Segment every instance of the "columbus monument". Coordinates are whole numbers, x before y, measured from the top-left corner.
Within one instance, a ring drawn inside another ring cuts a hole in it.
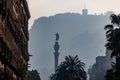
[[[58,66],[58,60],[59,56],[60,52],[59,54],[59,49],[60,47],[58,42],[59,38],[59,34],[58,33],[54,34],[56,35],[56,38],[54,47],[55,53],[54,51],[55,63],[55,72]]]

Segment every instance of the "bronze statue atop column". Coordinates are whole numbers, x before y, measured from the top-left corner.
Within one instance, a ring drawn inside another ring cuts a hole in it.
[[[59,34],[57,32],[56,35],[55,33],[56,37],[54,48],[55,52],[54,51],[55,63],[55,72],[57,69],[58,65],[59,53],[60,55],[59,50],[60,47],[58,42],[59,38]]]

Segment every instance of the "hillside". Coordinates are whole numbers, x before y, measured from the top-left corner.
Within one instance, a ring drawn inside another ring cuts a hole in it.
[[[53,56],[54,51],[53,47],[55,40],[55,36],[54,34],[58,32],[60,36],[59,45],[60,43],[60,51],[59,49],[60,54],[59,59],[59,63],[63,60],[65,56],[70,54],[73,55],[79,55],[80,59],[84,62],[86,63],[86,68],[93,63],[94,63],[95,59],[96,56],[105,54],[105,46],[104,48],[105,40],[105,35],[104,26],[109,23],[109,17],[106,15],[83,15],[75,13],[65,13],[63,14],[57,14],[53,16],[45,17],[41,17],[35,20],[31,30],[29,31],[30,33],[29,50],[30,54],[34,55],[31,59],[30,63],[32,64],[31,67],[38,69],[41,74],[41,79],[44,80],[48,80],[47,76],[48,77],[53,71],[54,73],[54,54]]]

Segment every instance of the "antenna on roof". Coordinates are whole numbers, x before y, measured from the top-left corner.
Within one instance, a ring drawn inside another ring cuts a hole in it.
[[[84,2],[84,9],[86,9],[86,4]]]

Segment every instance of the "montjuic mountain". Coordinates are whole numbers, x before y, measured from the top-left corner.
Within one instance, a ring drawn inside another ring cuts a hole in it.
[[[30,40],[29,51],[33,56],[31,59],[30,63],[35,65],[30,66],[32,67],[37,68],[41,75],[41,79],[44,80],[48,80],[49,75],[54,72],[54,57],[53,52],[54,54],[54,48],[53,48],[55,40],[55,36],[54,34],[58,32],[60,36],[59,44],[60,46],[60,51],[59,49],[60,54],[59,59],[59,63],[63,60],[66,55],[79,55],[81,60],[85,62],[86,66],[87,69],[88,67],[88,66],[95,62],[95,57],[99,55],[104,55],[106,51],[104,46],[106,39],[105,41],[105,36],[104,25],[105,25],[110,22],[109,19],[109,13],[97,15],[92,14],[88,14],[88,11],[83,9],[82,14],[76,13],[65,13],[57,14],[53,16],[45,17],[41,17],[35,20],[31,30],[29,31],[30,33]]]

